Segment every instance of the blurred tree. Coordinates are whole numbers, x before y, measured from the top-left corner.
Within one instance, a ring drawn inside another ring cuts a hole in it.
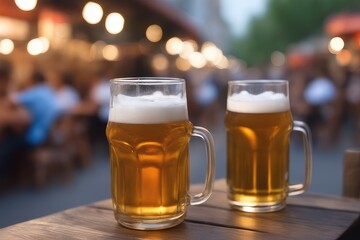
[[[281,51],[285,51],[288,45],[296,42],[313,35],[319,34],[323,31],[324,21],[330,16],[338,12],[360,8],[360,0],[303,0],[299,1],[283,0],[269,0],[267,10],[264,15],[253,19],[245,36],[241,38],[235,39],[232,45],[232,52],[240,58],[245,60],[250,65],[261,65],[266,63],[269,59],[271,53],[276,50]]]

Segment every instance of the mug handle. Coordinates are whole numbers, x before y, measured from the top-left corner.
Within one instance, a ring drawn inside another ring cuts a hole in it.
[[[202,138],[205,144],[206,151],[207,165],[207,172],[205,180],[205,184],[204,188],[202,192],[194,195],[189,193],[190,199],[190,205],[197,205],[202,203],[206,201],[210,196],[213,188],[215,176],[215,148],[214,141],[212,137],[212,136],[208,130],[202,127],[196,126],[194,126],[193,129],[192,136]]]
[[[293,124],[293,129],[291,130],[299,132],[302,134],[304,148],[305,168],[305,172],[304,183],[295,184],[293,185],[289,185],[288,190],[288,194],[289,196],[298,195],[303,193],[307,190],[310,185],[312,176],[312,158],[311,137],[311,133],[309,128],[304,122],[300,121],[294,121]]]

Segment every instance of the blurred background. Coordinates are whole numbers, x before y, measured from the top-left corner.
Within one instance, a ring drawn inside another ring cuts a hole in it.
[[[226,103],[227,81],[238,79],[287,79],[290,84],[290,98],[294,118],[308,123],[313,133],[314,155],[313,180],[310,192],[341,195],[344,149],[360,145],[360,2],[355,0],[304,0],[300,1],[268,0],[239,1],[235,0],[111,0],[99,1],[77,0],[1,0],[0,5],[0,228],[9,225],[110,197],[110,183],[108,147],[104,131],[107,120],[109,93],[109,79],[116,77],[147,76],[168,76],[185,78],[187,85],[188,105],[190,119],[193,123],[207,128],[213,133],[217,151],[217,178],[225,178],[226,140],[223,122]],[[302,143],[296,136],[292,136],[290,182],[302,182],[304,170]],[[203,182],[205,165],[203,161],[204,152],[199,141],[191,140],[191,183]]]

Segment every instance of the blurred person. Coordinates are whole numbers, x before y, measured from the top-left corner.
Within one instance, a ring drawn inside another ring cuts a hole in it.
[[[32,120],[30,125],[25,135],[25,139],[30,146],[38,146],[46,141],[50,130],[59,115],[59,110],[54,90],[44,83],[44,77],[40,72],[36,72],[27,82],[24,89],[16,94],[14,97],[15,102],[24,106],[26,110],[31,114]]]
[[[73,115],[86,117],[88,119],[88,123],[92,129],[89,133],[92,141],[96,141],[100,140],[106,143],[105,130],[108,118],[109,111],[110,93],[110,86],[109,78],[106,71],[106,64],[97,64],[93,69],[89,76],[90,87],[85,97],[71,112]]]
[[[296,71],[292,72],[289,76],[289,86],[291,109],[295,119],[298,120],[305,121],[307,117],[310,113],[311,109],[310,105],[305,101],[304,94],[305,89],[307,81],[306,74],[304,74],[304,71],[300,70],[301,71]]]
[[[89,161],[90,155],[89,145],[86,133],[87,129],[84,125],[82,120],[72,114],[73,109],[80,103],[80,96],[76,89],[70,84],[72,80],[70,73],[65,72],[58,69],[51,68],[45,71],[45,78],[46,82],[55,92],[57,108],[60,114],[51,133],[50,139],[49,140],[53,151],[59,150],[67,156],[62,159],[58,159],[70,172],[74,161],[74,162],[81,167],[86,165]]]
[[[334,114],[334,109],[333,105],[337,95],[337,89],[335,84],[323,71],[315,68],[313,78],[309,81],[304,90],[304,98],[306,102],[310,107],[309,115],[305,119],[311,128],[314,135],[315,140],[320,140],[324,143],[329,140],[328,135],[331,134],[329,130],[329,124]]]
[[[12,66],[10,62],[1,59],[0,63],[0,187],[5,187],[1,185],[6,185],[8,180],[10,167],[12,160],[13,153],[20,147],[26,148],[27,144],[25,138],[25,132],[31,121],[31,117],[28,111],[22,106],[18,104],[11,99],[11,93],[10,89]]]
[[[25,144],[16,153],[17,170],[19,171],[18,176],[22,178],[29,174],[35,177],[35,183],[38,183],[39,176],[42,176],[43,169],[44,155],[42,150],[48,139],[53,126],[59,115],[59,111],[55,93],[44,81],[43,75],[39,72],[35,72],[24,84],[23,89],[13,96],[14,101],[25,108],[31,117],[31,121],[24,135]],[[29,173],[27,167],[33,167]],[[24,165],[26,164],[31,164],[28,166]]]
[[[80,98],[79,94],[75,88],[71,86],[70,82],[71,76],[69,73],[61,72],[63,71],[52,69],[48,69],[50,70],[45,71],[45,80],[48,85],[55,91],[56,101],[58,106],[58,110],[60,114],[66,114],[70,112],[79,102]]]

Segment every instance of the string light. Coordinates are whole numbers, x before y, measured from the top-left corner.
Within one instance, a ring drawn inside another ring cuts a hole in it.
[[[96,24],[100,22],[103,16],[103,10],[101,6],[97,3],[93,2],[88,2],[84,7],[82,13],[82,15],[86,22],[87,22],[90,24]]]
[[[37,0],[15,0],[15,4],[16,4],[18,8],[24,11],[30,11],[34,9],[35,8],[37,4]]]
[[[110,13],[107,17],[106,19],[105,26],[108,32],[112,34],[116,34],[120,33],[123,29],[125,21],[123,17],[120,13]]]

